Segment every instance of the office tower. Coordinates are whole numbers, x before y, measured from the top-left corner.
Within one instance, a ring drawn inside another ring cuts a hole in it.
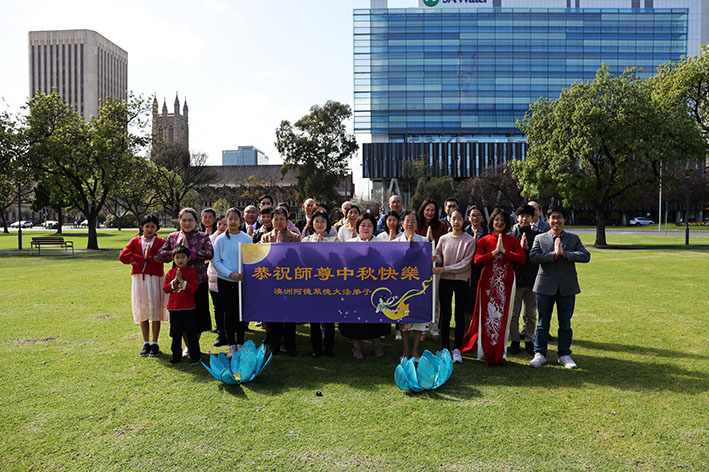
[[[527,147],[526,138],[515,125],[516,119],[522,119],[530,104],[542,97],[557,98],[562,90],[574,82],[592,80],[603,62],[615,76],[629,67],[642,67],[641,77],[653,75],[660,64],[699,53],[699,45],[709,42],[709,2],[705,0],[420,0],[417,8],[387,8],[387,0],[372,0],[370,9],[354,9],[354,127],[356,133],[371,135],[371,143],[363,145],[364,178],[372,179],[374,191],[380,193],[402,174],[406,161],[423,155],[444,175],[459,178],[479,176],[481,170],[515,159],[524,159]]]
[[[78,30],[34,31],[29,32],[28,52],[29,56],[29,83],[30,97],[34,97],[37,92],[51,93],[56,92],[83,117],[88,120],[92,116],[96,116],[106,97],[127,100],[127,52],[94,31],[82,29]]]

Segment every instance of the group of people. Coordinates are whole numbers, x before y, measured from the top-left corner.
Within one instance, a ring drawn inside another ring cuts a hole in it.
[[[533,368],[546,363],[550,321],[555,304],[558,318],[558,362],[568,368],[577,367],[570,356],[572,337],[571,322],[576,294],[580,292],[574,262],[589,262],[590,255],[577,236],[564,230],[567,214],[563,208],[551,207],[543,220],[538,203],[530,202],[515,211],[517,223],[512,225],[510,213],[495,208],[485,225],[482,211],[474,205],[463,211],[454,197],[445,201],[442,214],[436,201],[426,198],[416,212],[404,209],[402,197],[395,194],[388,199],[389,211],[377,219],[368,211],[346,201],[341,205],[342,217],[333,223],[326,205],[309,198],[302,204],[303,218],[295,223],[290,218],[290,208],[267,195],[242,210],[231,208],[223,216],[206,207],[199,216],[193,208],[183,208],[178,217],[179,229],[164,239],[158,236],[159,219],[149,214],[140,221],[140,233],[120,252],[119,261],[132,265],[131,302],[134,322],[140,324],[144,342],[140,356],[159,356],[158,338],[162,321],[170,321],[172,364],[188,356],[195,365],[201,361],[200,334],[212,330],[209,298],[212,302],[217,336],[214,347],[227,346],[229,359],[241,348],[249,325],[239,320],[240,274],[240,243],[327,242],[404,242],[429,241],[435,244],[432,272],[437,287],[433,322],[395,324],[396,339],[402,341],[402,357],[419,359],[421,342],[429,338],[451,351],[451,319],[455,320],[452,348],[453,362],[462,363],[464,353],[474,354],[489,365],[505,365],[507,353],[520,354],[522,338]],[[364,358],[363,341],[370,341],[374,357],[384,356],[381,339],[391,334],[391,324],[337,323],[341,335],[351,340],[353,358]],[[288,356],[296,356],[296,323],[265,322],[266,342],[274,355],[280,353],[282,344]],[[311,356],[334,356],[335,323],[310,323]],[[164,275],[163,263],[173,262],[172,268]],[[524,328],[519,332],[519,313],[523,313]]]

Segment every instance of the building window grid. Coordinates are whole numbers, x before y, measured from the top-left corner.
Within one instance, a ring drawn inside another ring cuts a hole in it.
[[[471,91],[462,90],[462,94],[473,99],[474,106],[467,107],[461,97],[453,95],[446,97],[454,104],[446,108],[443,103],[446,92],[445,82],[457,78],[459,86],[462,77],[467,73],[471,83],[480,84],[480,79],[494,78],[497,71],[488,67],[485,73],[484,56],[478,59],[477,71],[464,71],[462,67],[464,60],[457,58],[458,70],[448,67],[445,60],[450,58],[450,54],[446,57],[446,47],[443,42],[432,47],[414,46],[405,46],[400,51],[405,53],[402,57],[388,51],[393,51],[396,46],[386,45],[380,51],[368,54],[355,51],[355,93],[364,96],[364,100],[356,100],[356,129],[365,131],[368,129],[386,132],[401,132],[401,130],[390,127],[389,119],[396,121],[402,118],[402,113],[386,113],[392,110],[404,110],[403,116],[406,121],[399,121],[405,133],[412,123],[426,128],[425,124],[415,120],[423,120],[424,111],[430,116],[432,112],[440,115],[428,120],[433,127],[446,128],[460,127],[462,122],[475,123],[463,119],[468,112],[495,110],[496,107],[484,106],[485,101],[494,102],[501,97],[508,101],[513,97],[512,103],[505,103],[502,107],[501,113],[495,113],[486,124],[494,128],[502,121],[513,122],[514,116],[521,116],[528,108],[529,104],[540,96],[548,96],[552,90],[559,90],[570,82],[569,74],[577,74],[581,76],[574,78],[586,80],[594,75],[603,54],[609,55],[613,52],[621,50],[620,33],[611,39],[600,40],[601,24],[599,14],[594,14],[590,19],[599,21],[589,22],[587,33],[595,36],[583,36],[583,42],[572,41],[560,48],[555,48],[554,43],[555,39],[546,41],[541,48],[532,41],[513,50],[508,59],[508,63],[526,62],[521,66],[514,67],[510,80],[530,84],[527,95],[518,100],[514,100],[514,95],[526,90],[521,86],[518,90],[508,85],[488,85],[490,96],[479,100],[480,96],[477,90]],[[631,60],[635,57],[644,67],[646,76],[659,64],[667,60],[667,54],[659,55],[655,53],[653,46],[654,37],[667,32],[661,31],[655,35],[651,34],[637,42],[635,47],[623,56],[618,52],[618,59],[612,59],[611,69],[613,73],[621,73],[624,68],[621,59]],[[442,84],[435,93],[428,92],[423,100],[416,98],[416,92],[422,90],[422,85],[408,86],[397,85],[396,80],[378,81],[372,78],[378,69],[386,76],[393,77],[401,70],[409,72],[409,82],[429,83],[436,80]],[[680,37],[686,37],[686,10],[681,10],[679,21],[668,23],[667,19],[662,22],[649,16],[655,26],[662,25],[666,29],[680,30]],[[370,33],[367,38],[357,34],[357,24],[355,24],[355,46],[370,43],[370,53],[376,46],[371,45],[380,40],[384,40],[391,45],[390,34]],[[414,56],[427,58],[418,62],[424,64],[407,64],[403,67],[395,62],[417,48],[421,51]],[[541,67],[535,66],[531,51],[533,47],[547,54],[548,62]],[[397,103],[389,98],[397,89],[403,91],[405,96],[403,103]],[[460,52],[467,46],[473,48],[476,44],[485,46],[478,36],[475,41],[461,41]],[[686,42],[680,41],[678,51],[671,51],[675,60],[686,50]],[[487,57],[494,61],[505,55],[498,47]],[[573,65],[573,56],[582,57],[584,52],[588,55],[582,64]],[[531,80],[536,77],[548,77],[545,83],[535,83],[536,87],[531,87]],[[369,103],[369,115],[360,112],[362,103]],[[641,44],[647,44],[648,51],[638,53],[637,43]],[[524,20],[529,24],[530,38],[534,27],[531,16]],[[465,21],[462,17],[458,23],[458,27],[462,32]],[[444,21],[436,22],[441,25],[447,23],[449,27],[456,21]],[[443,27],[434,33],[443,38]],[[369,30],[385,30],[379,24]],[[594,55],[597,60],[591,64],[586,64]],[[568,65],[560,60],[567,57]],[[461,105],[456,109],[455,104],[457,100]],[[583,43],[589,41],[589,46],[585,48]],[[424,23],[424,36],[428,35]],[[434,29],[429,24],[428,33]],[[382,96],[377,97],[377,92],[382,92]],[[433,121],[440,117],[442,121]],[[354,20],[359,21],[356,14]],[[520,35],[518,41],[524,38]],[[548,19],[541,19],[550,23]]]

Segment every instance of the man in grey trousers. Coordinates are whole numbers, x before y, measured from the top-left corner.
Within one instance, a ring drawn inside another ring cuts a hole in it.
[[[538,319],[534,349],[535,355],[530,363],[531,367],[541,367],[546,361],[550,322],[554,304],[556,304],[559,325],[558,334],[558,362],[565,367],[570,369],[578,367],[570,356],[572,339],[571,318],[573,314],[576,294],[580,293],[575,264],[577,262],[585,263],[590,261],[590,254],[576,234],[563,231],[567,212],[559,207],[552,207],[546,212],[551,230],[536,236],[529,254],[529,261],[540,264],[533,289],[536,296]]]

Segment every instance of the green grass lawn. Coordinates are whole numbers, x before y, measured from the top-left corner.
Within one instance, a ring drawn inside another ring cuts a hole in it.
[[[535,470],[707,470],[709,466],[709,352],[705,328],[708,320],[709,251],[643,250],[593,250],[591,264],[578,265],[582,294],[578,296],[574,318],[574,357],[581,369],[571,371],[556,364],[556,353],[550,348],[549,364],[540,369],[529,369],[527,356],[511,356],[507,367],[488,367],[470,358],[455,367],[450,381],[434,393],[407,394],[396,388],[392,377],[402,347],[391,338],[384,343],[386,357],[376,360],[368,351],[363,361],[352,360],[348,341],[337,335],[335,359],[306,357],[309,347],[306,325],[298,327],[298,358],[277,357],[258,379],[242,386],[224,387],[200,367],[168,365],[169,354],[157,358],[139,358],[141,340],[138,327],[131,321],[129,268],[117,262],[115,253],[67,256],[0,256],[0,370],[3,382],[0,398],[0,471],[51,470],[281,470]],[[106,246],[120,247],[131,233],[105,235]],[[167,328],[161,335],[162,351],[170,351]],[[214,336],[206,332],[202,346],[207,351]],[[259,345],[262,332],[251,335]]]

